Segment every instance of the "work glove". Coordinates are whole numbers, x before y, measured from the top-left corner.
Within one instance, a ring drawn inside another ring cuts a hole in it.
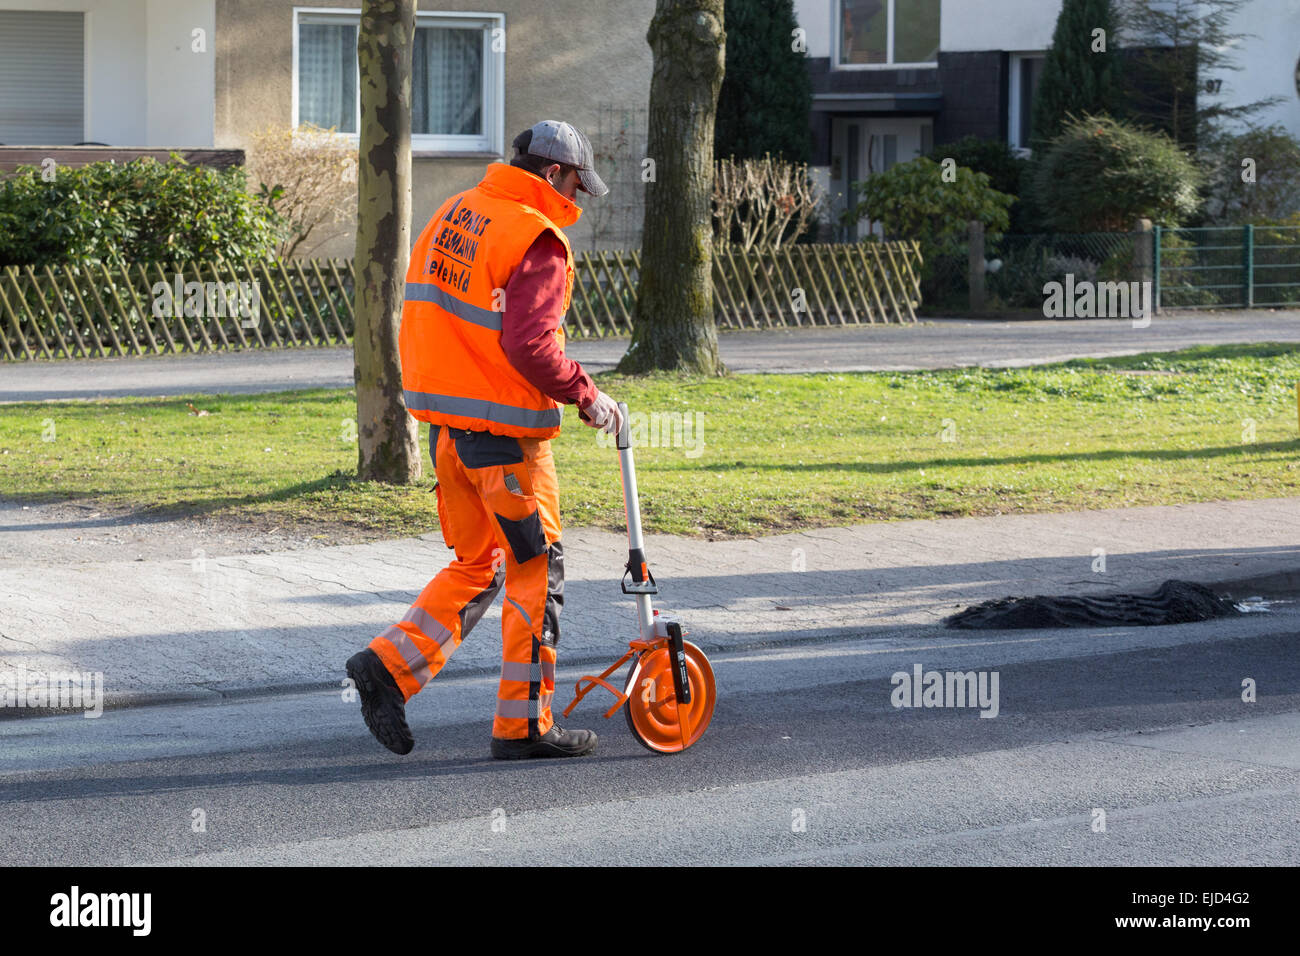
[[[598,390],[595,400],[585,409],[580,409],[580,419],[590,426],[602,429],[615,436],[621,429],[622,423],[622,417],[616,402],[604,392]]]

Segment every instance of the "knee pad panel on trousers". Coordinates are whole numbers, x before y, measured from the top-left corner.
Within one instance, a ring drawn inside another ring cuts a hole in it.
[[[544,612],[542,644],[552,647],[557,646],[560,634],[559,615],[564,603],[564,571],[562,542],[556,541],[547,548],[548,566],[547,595]]]
[[[538,513],[535,509],[521,519],[512,519],[494,512],[495,517],[511,549],[517,563],[522,564],[546,552],[547,544],[544,530]]]
[[[490,583],[461,608],[459,615],[461,623],[461,633],[462,637],[470,632],[493,602],[503,586],[505,579],[505,568],[497,569]]]

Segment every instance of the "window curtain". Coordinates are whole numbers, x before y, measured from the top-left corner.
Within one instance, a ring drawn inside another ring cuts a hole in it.
[[[483,85],[482,81],[484,34],[483,29],[462,29],[427,27],[416,29],[413,60],[412,105],[412,133],[418,135],[483,135]]]
[[[299,123],[311,123],[324,128],[334,127],[340,133],[357,133],[357,27],[353,25],[301,23],[299,29]]]

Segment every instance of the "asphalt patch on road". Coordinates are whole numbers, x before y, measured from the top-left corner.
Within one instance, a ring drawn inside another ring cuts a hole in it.
[[[966,629],[1023,629],[1118,626],[1153,626],[1197,622],[1241,614],[1231,599],[1218,596],[1205,585],[1170,578],[1149,594],[1116,594],[1103,597],[1058,596],[1012,597],[988,601],[969,607],[944,619],[947,628]]]

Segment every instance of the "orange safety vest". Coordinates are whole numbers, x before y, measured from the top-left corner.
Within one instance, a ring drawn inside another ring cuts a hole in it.
[[[414,245],[407,273],[399,345],[405,399],[410,415],[421,421],[515,437],[552,438],[560,432],[561,406],[523,377],[509,362],[501,345],[505,290],[508,280],[537,236],[548,228],[558,236],[566,251],[566,278],[562,309],[568,310],[574,277],[574,262],[570,245],[561,228],[578,220],[582,210],[559,194],[547,181],[525,170],[502,163],[491,163],[478,186],[449,198],[436,212]],[[554,334],[562,350],[565,340],[562,316]]]

